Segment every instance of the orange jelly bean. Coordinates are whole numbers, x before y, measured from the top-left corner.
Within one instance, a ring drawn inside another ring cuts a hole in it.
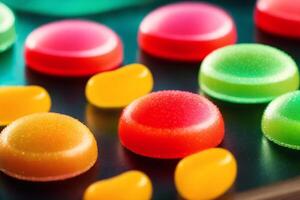
[[[151,181],[145,173],[138,171],[135,170],[126,172],[114,177],[96,182],[89,186],[85,192],[83,200],[147,200],[151,199],[152,193],[152,186]]]
[[[85,125],[73,118],[65,115],[54,113],[36,113],[20,118],[9,125],[3,130],[0,136],[0,170],[6,174],[15,178],[33,181],[49,181],[66,179],[81,174],[91,168],[96,161],[98,154],[96,141],[93,135]]]
[[[39,86],[4,86],[0,88],[0,126],[6,125],[17,119],[26,115],[31,114],[38,112],[49,112],[51,105],[51,100],[49,95],[47,91],[43,88]]]
[[[191,155],[186,157],[179,162],[176,168],[175,173],[175,184],[178,191],[184,199],[189,200],[203,200],[214,199],[220,196],[226,192],[230,188],[234,182],[236,178],[237,172],[237,164],[236,160],[232,154],[228,150],[221,148],[211,148]]]

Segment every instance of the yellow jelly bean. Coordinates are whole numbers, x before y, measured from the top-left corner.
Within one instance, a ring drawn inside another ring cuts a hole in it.
[[[39,86],[5,86],[0,88],[0,126],[6,125],[20,117],[30,114],[38,112],[49,112],[51,105],[51,100],[49,95],[47,91],[43,88]]]
[[[236,161],[233,155],[228,151],[224,149],[220,148],[214,148],[206,150],[193,154],[181,160],[178,164],[175,171],[175,184],[178,191],[184,199],[193,200],[203,200],[214,199],[220,196],[224,193],[231,187],[235,180],[237,172],[237,166]]]
[[[152,186],[151,181],[148,176],[143,173],[139,171],[129,171],[119,175],[105,180],[99,181],[94,183],[88,187],[84,194],[84,200],[109,200],[107,199],[116,200],[147,200],[151,199],[152,193]]]
[[[6,174],[15,178],[33,181],[48,181],[61,180],[73,177],[83,173],[90,169],[97,160],[98,154],[97,144],[94,136],[86,126],[74,118],[64,115],[56,113],[35,113],[18,119],[7,126],[0,134],[0,170]]]
[[[86,96],[88,101],[92,104],[98,107],[105,108],[115,108],[122,107],[126,106],[134,100],[148,93],[152,90],[153,86],[153,78],[151,73],[148,68],[141,64],[132,64],[113,71],[100,73],[90,78],[87,84],[86,89]]]

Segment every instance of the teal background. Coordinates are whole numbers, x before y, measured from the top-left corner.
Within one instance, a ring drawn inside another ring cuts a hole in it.
[[[16,180],[0,173],[0,199],[11,200],[81,200],[84,189],[91,183],[97,180],[113,176],[130,169],[142,170],[151,177],[154,187],[154,199],[180,199],[177,194],[173,182],[173,173],[178,160],[159,160],[141,157],[126,150],[120,145],[117,135],[117,128],[118,120],[121,110],[101,110],[93,107],[86,102],[84,94],[84,88],[88,78],[79,78],[75,79],[51,77],[39,74],[25,68],[23,56],[23,45],[27,35],[33,30],[40,25],[63,18],[32,14],[21,12],[16,12],[16,28],[18,36],[16,43],[12,48],[5,52],[0,54],[0,85],[16,85],[37,84],[43,86],[49,91],[53,102],[52,111],[68,114],[87,124],[94,133],[99,145],[99,158],[95,166],[85,174],[68,180],[46,183],[34,183]],[[226,136],[221,146],[230,150],[237,158],[239,169],[236,185],[222,199],[234,199],[235,192],[240,192],[300,175],[300,165],[299,152],[283,148],[268,142],[263,136],[260,128],[261,116],[267,104],[251,105],[243,105],[231,104],[211,99],[221,109],[226,125]],[[140,62],[148,66],[153,73],[155,81],[154,90],[171,89],[185,90],[197,93],[199,89],[197,77],[200,63],[176,63],[154,58],[140,51],[137,46],[136,37],[139,24],[145,15],[155,8],[172,1],[156,1],[133,7],[78,18],[93,20],[107,25],[119,34],[124,43],[125,51],[124,64]],[[209,1],[225,8],[233,17],[237,25],[239,38],[238,43],[253,42],[259,42],[275,46],[289,53],[300,65],[300,42],[276,37],[263,33],[255,28],[252,17],[254,1],[250,0],[216,0]]]

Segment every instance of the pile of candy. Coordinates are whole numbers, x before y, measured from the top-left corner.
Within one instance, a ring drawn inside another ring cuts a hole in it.
[[[174,175],[175,186],[180,195],[187,199],[211,199],[219,197],[231,187],[237,177],[237,163],[233,155],[225,149],[216,147],[222,142],[225,132],[224,123],[221,112],[212,102],[202,95],[183,91],[173,91],[167,90],[152,92],[154,81],[150,70],[142,64],[131,64],[118,69],[123,63],[123,45],[118,35],[108,27],[95,22],[80,20],[64,20],[43,25],[32,32],[27,38],[25,44],[25,60],[28,67],[40,73],[54,76],[69,77],[91,76],[86,85],[85,93],[87,101],[94,106],[108,109],[125,108],[119,120],[119,140],[124,147],[141,156],[163,159],[182,159],[177,165]],[[145,17],[139,27],[138,42],[141,49],[154,56],[174,61],[187,62],[202,62],[199,74],[199,88],[207,95],[220,100],[238,104],[254,104],[272,101],[267,107],[262,118],[262,130],[266,138],[278,144],[289,148],[300,149],[300,92],[296,91],[299,86],[299,73],[296,63],[289,55],[274,47],[258,44],[236,44],[237,34],[234,21],[223,9],[211,4],[195,2],[185,2],[164,6],[155,10]],[[6,126],[0,136],[0,169],[3,173],[18,179],[33,181],[47,181],[62,180],[76,176],[85,172],[93,166],[98,156],[98,147],[94,136],[86,126],[72,117],[56,113],[51,113],[51,98],[47,91],[39,86],[2,86],[0,90],[0,126]],[[152,197],[152,184],[148,176],[141,171],[129,171],[115,177],[97,182],[88,187],[83,195],[83,200],[110,199],[146,200]],[[272,34],[294,38],[300,38],[300,19],[299,4],[294,5],[292,0],[259,0],[256,5],[255,14],[255,21],[258,27]],[[8,7],[0,2],[0,53],[13,45],[16,37],[14,15]]]

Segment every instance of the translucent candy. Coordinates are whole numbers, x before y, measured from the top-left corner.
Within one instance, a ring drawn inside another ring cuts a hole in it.
[[[181,196],[188,200],[199,200],[214,199],[220,196],[224,193],[231,187],[235,180],[237,172],[237,164],[235,159],[233,155],[228,151],[224,149],[220,148],[211,148],[213,149],[208,149],[195,154],[193,154],[181,160],[178,164],[175,171],[175,184],[177,189]]]
[[[224,136],[224,123],[221,114],[216,106],[204,97],[194,93],[179,91],[161,91],[149,94],[134,101],[124,110],[119,123],[119,137],[122,144],[127,148],[135,153],[145,156],[159,158],[180,158],[204,149],[214,147],[221,143]]]
[[[0,170],[6,174],[15,178],[33,181],[50,181],[66,179],[83,173],[93,166],[98,156],[97,145],[94,137],[87,127],[75,119],[65,115],[53,113],[36,113],[18,119],[5,128],[0,135]]]
[[[38,112],[49,112],[51,105],[51,101],[50,97],[48,93],[44,88],[37,86],[7,86],[3,87],[0,87],[0,126],[6,125],[20,117],[30,114]]]
[[[274,142],[279,145],[294,149],[300,150],[300,91],[295,91],[281,96],[272,101],[267,107],[264,113],[262,120],[262,130],[265,136],[270,140]]]
[[[132,64],[113,71],[102,73],[100,73],[92,77],[88,82],[86,88],[86,96],[89,102],[94,105],[98,107],[107,108],[112,108],[123,107],[127,105],[137,98],[142,96],[148,93],[152,90],[153,86],[153,80],[152,75],[148,68],[140,64]]]
[[[222,48],[215,51],[206,57],[202,63],[200,71],[199,80],[201,91],[215,98],[236,103],[261,103],[270,101],[280,95],[290,91],[296,90],[299,86],[299,73],[296,64],[292,58],[283,52],[275,48],[269,46],[258,44],[239,44]]]
[[[0,52],[4,51],[8,48],[14,43],[16,38],[15,25],[15,19],[14,15],[10,9],[2,3],[0,1]]]
[[[102,199],[121,200],[150,200],[152,195],[152,187],[151,180],[143,173],[139,171],[128,171],[112,178],[107,179],[99,181],[89,186],[85,192],[83,200],[98,200]]]

